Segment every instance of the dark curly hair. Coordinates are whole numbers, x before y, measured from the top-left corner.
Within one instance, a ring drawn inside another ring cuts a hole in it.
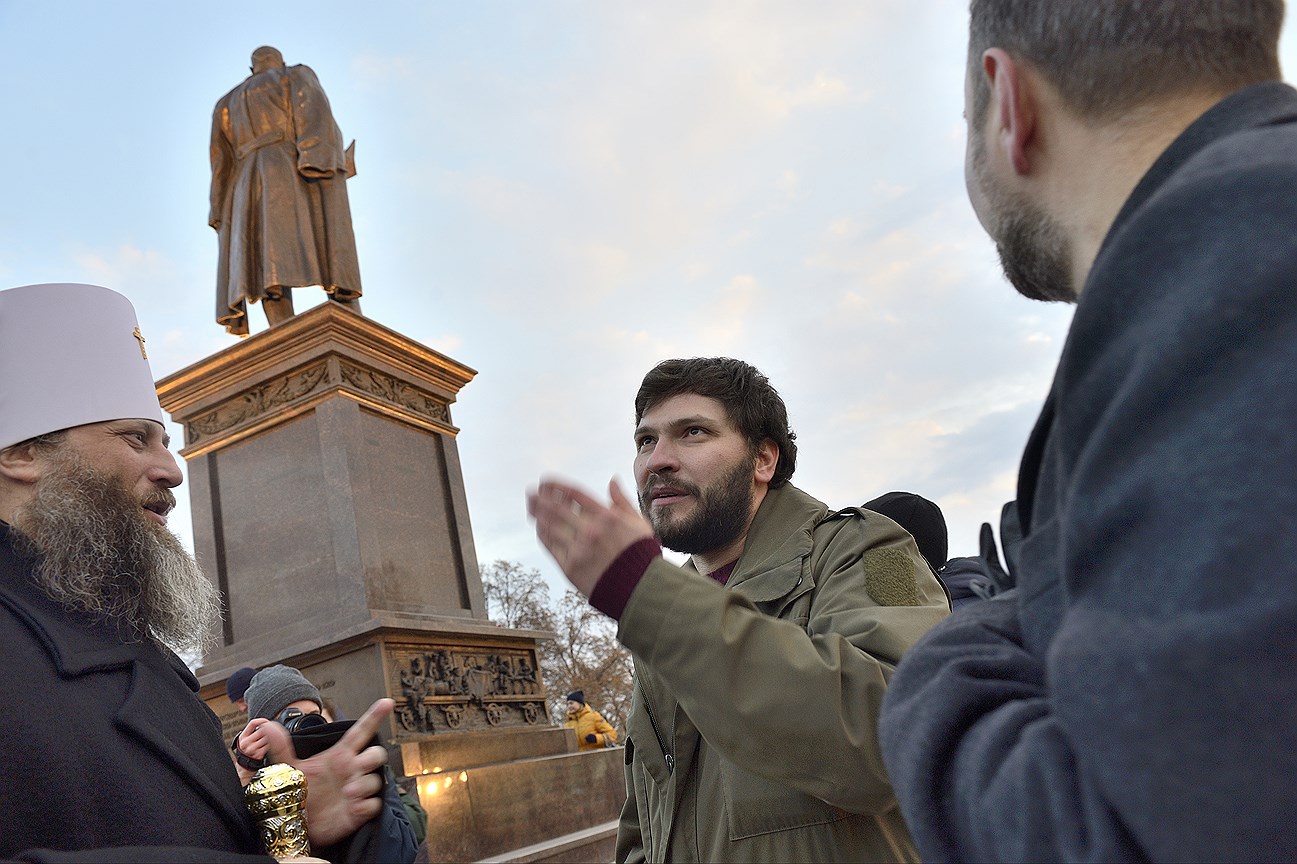
[[[769,487],[776,488],[788,482],[795,470],[797,450],[795,433],[789,427],[785,403],[764,375],[748,363],[730,357],[665,360],[647,373],[635,398],[635,423],[639,423],[647,410],[664,400],[681,394],[693,394],[716,399],[724,405],[729,419],[746,438],[754,452],[767,438],[775,443],[780,454]]]

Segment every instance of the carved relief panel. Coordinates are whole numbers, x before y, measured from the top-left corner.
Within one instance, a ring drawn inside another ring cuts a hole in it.
[[[398,741],[404,734],[413,737],[452,731],[469,731],[541,724],[546,721],[546,709],[541,678],[534,650],[500,647],[436,645],[409,646],[389,645],[393,664],[391,680],[394,690],[391,695],[396,701],[396,724]]]
[[[184,422],[186,448],[210,444],[213,439],[226,438],[278,414],[318,399],[329,392],[340,391],[354,393],[375,404],[401,410],[423,422],[450,428],[451,420],[446,400],[415,385],[379,371],[335,358],[321,360],[259,384]]]

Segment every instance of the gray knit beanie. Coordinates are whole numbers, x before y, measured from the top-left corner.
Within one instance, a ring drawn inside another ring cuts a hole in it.
[[[275,719],[287,705],[300,700],[310,700],[322,708],[322,700],[318,689],[307,680],[298,669],[282,665],[277,665],[262,670],[253,677],[244,695],[248,708],[248,714],[251,719],[260,718]]]

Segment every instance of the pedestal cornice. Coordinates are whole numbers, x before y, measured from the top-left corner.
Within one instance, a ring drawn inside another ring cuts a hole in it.
[[[185,446],[180,453],[188,459],[241,440],[309,410],[334,393],[350,398],[377,412],[421,428],[453,436],[459,431],[451,422],[449,407],[462,387],[474,378],[477,372],[374,321],[327,302],[158,381],[159,402],[185,430]]]

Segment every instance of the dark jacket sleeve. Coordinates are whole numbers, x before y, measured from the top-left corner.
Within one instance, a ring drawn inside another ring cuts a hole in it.
[[[419,845],[396,786],[396,781],[389,768],[384,767],[385,776],[384,799],[384,808],[380,817],[379,834],[376,845],[375,861],[385,864],[410,864],[414,859]]]
[[[1057,416],[1035,501],[1036,511],[1015,559],[1016,591],[965,608],[929,633],[902,661],[884,699],[881,736],[888,769],[924,860],[1295,860],[1297,789],[1297,595],[1292,584],[1297,557],[1297,434],[1297,303],[1297,237],[1293,217],[1297,175],[1289,134],[1280,153],[1249,136],[1234,152],[1203,153],[1181,180],[1161,190],[1104,247],[1077,311],[1055,384]]]
[[[1140,856],[1116,820],[1086,826],[1094,814],[1106,815],[1108,807],[1098,788],[1082,781],[1074,769],[1076,758],[1068,732],[1053,714],[1043,665],[1023,647],[1018,620],[1018,592],[1014,590],[965,607],[918,643],[902,662],[885,698],[880,734],[885,760],[908,824],[925,861],[1140,860]],[[1086,852],[1089,845],[1103,848],[1097,858]]]
[[[23,851],[12,860],[34,864],[117,864],[128,861],[144,864],[166,864],[188,862],[195,864],[262,864],[275,860],[266,855],[240,855],[222,851],[172,846],[139,846],[70,851],[38,849]],[[389,768],[385,768],[384,808],[378,819],[375,834],[364,845],[363,856],[365,861],[349,861],[345,864],[409,864],[414,860],[418,845]]]

